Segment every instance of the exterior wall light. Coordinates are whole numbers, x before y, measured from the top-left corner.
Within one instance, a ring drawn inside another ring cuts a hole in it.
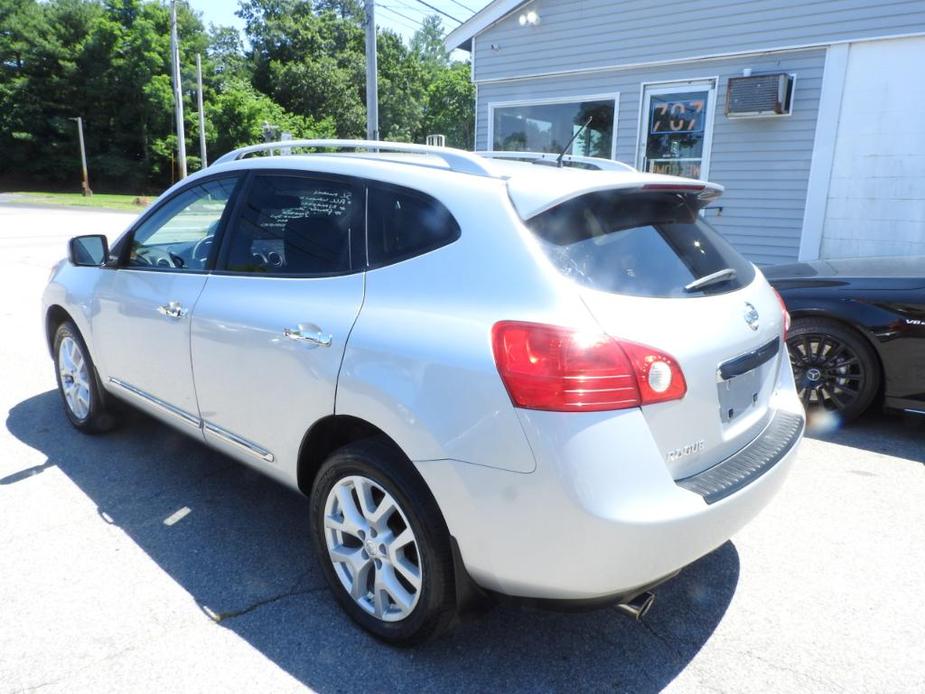
[[[518,22],[521,26],[535,26],[539,24],[540,18],[536,11],[530,10],[519,15]]]

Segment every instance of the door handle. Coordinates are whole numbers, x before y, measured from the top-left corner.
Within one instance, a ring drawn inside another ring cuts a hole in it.
[[[172,301],[167,304],[156,307],[157,312],[166,317],[175,319],[179,319],[186,315],[187,311],[176,301]]]
[[[306,342],[321,347],[331,347],[333,337],[330,334],[326,335],[319,329],[315,328],[312,332],[303,332],[301,325],[298,329],[284,328],[283,335],[291,340]]]

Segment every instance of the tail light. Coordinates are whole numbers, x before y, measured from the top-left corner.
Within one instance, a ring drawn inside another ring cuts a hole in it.
[[[785,341],[787,337],[791,326],[791,317],[788,311],[785,303],[782,297],[776,289],[774,291],[780,306],[783,316],[783,322],[784,326],[783,335]]]
[[[494,357],[500,375],[515,406],[530,409],[558,411],[597,411],[622,409],[683,398],[686,392],[686,383],[680,367],[671,356],[653,348],[626,341],[619,341],[600,333],[587,334],[560,327],[525,322],[503,321],[494,325],[492,332]]]

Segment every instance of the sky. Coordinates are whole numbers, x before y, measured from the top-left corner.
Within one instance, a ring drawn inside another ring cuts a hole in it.
[[[409,40],[425,16],[436,13],[417,0],[377,0],[376,18],[378,26],[393,30]],[[238,6],[236,0],[188,0],[190,6],[203,13],[203,18],[207,27],[210,22],[220,25],[231,25],[243,31],[243,22],[234,14]],[[426,0],[427,4],[437,8],[456,19],[464,21],[477,11],[489,4],[490,0]],[[455,29],[459,24],[445,16],[441,16],[448,32]]]

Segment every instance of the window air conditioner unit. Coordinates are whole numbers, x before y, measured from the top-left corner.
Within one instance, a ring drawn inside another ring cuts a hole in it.
[[[725,113],[728,118],[769,117],[788,115],[792,112],[792,99],[794,76],[786,73],[775,73],[728,78]]]

